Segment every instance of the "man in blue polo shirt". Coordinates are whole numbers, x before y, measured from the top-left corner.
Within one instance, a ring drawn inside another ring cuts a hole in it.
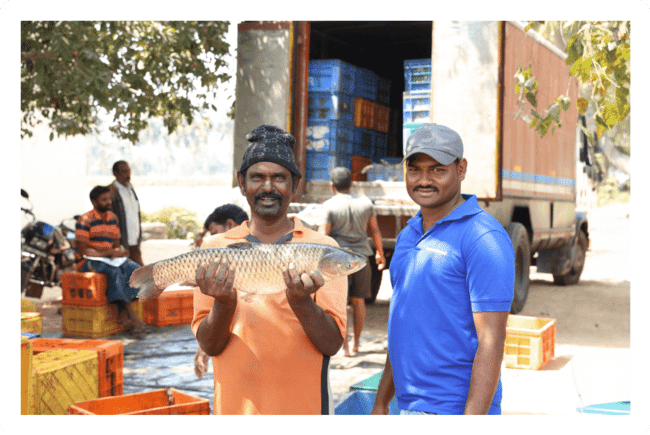
[[[461,183],[466,175],[467,161],[463,156],[463,143],[458,133],[447,127],[435,124],[427,124],[414,131],[407,141],[405,152],[406,172],[405,181],[408,194],[420,207],[420,211],[399,234],[390,268],[393,291],[390,307],[388,329],[388,353],[385,367],[378,389],[372,414],[388,414],[388,405],[394,394],[402,414],[500,414],[501,392],[500,373],[506,334],[506,323],[513,296],[514,282],[514,250],[507,232],[494,218],[480,208],[474,195],[461,195]]]

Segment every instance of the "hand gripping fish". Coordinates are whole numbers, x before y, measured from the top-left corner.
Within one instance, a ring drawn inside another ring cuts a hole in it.
[[[318,270],[326,281],[351,274],[363,268],[367,258],[342,248],[328,245],[307,243],[268,244],[260,243],[239,243],[225,247],[200,249],[138,268],[131,276],[130,281],[131,287],[139,288],[138,299],[143,300],[152,299],[160,295],[168,286],[178,283],[185,285],[196,285],[195,278],[196,269],[203,263],[209,263],[218,259],[227,259],[230,266],[235,272],[234,289],[253,295],[278,293],[287,289],[281,271],[293,263],[298,274]]]

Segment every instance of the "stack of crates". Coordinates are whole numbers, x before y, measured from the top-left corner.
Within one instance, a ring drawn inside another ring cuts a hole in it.
[[[62,334],[80,337],[97,338],[119,333],[127,329],[119,322],[116,304],[109,304],[106,295],[106,288],[107,284],[105,275],[92,272],[67,272],[62,275]],[[134,301],[130,305],[138,317],[142,319],[142,302]]]
[[[329,180],[329,171],[337,165],[353,169],[353,179],[360,182],[363,178],[358,170],[368,165],[373,157],[386,155],[390,111],[388,105],[390,89],[390,81],[377,76],[373,71],[355,66],[340,60],[311,60],[309,66],[308,109],[306,163],[305,181],[320,180]]]
[[[376,162],[387,154],[388,132],[389,127],[390,111],[389,107],[390,81],[380,77],[370,70],[359,68],[357,72],[357,78],[355,84],[354,123],[354,137],[353,154],[359,156],[370,159],[370,162]]]
[[[118,340],[74,339],[54,339],[39,338],[31,340],[34,355],[53,350],[58,349],[89,350],[96,351],[98,360],[98,397],[118,396],[123,394],[123,361],[124,349],[122,341]]]
[[[334,167],[339,166],[351,167],[353,131],[354,101],[353,93],[355,89],[356,67],[340,60],[332,60],[312,60],[309,65],[308,110],[307,130],[306,167],[305,180],[329,180],[329,171]]]
[[[426,123],[431,122],[431,104],[430,100],[431,88],[431,58],[425,59],[404,60],[405,91],[403,94],[403,147],[405,148],[407,140],[412,131]]]

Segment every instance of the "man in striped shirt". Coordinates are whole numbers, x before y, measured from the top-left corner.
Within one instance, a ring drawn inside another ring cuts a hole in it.
[[[120,245],[120,231],[117,217],[111,210],[111,201],[110,188],[103,186],[95,186],[90,193],[90,198],[94,208],[85,214],[77,221],[76,230],[76,245],[82,258],[77,267],[82,272],[92,271],[107,275],[107,287],[106,291],[108,302],[117,305],[120,321],[137,337],[141,337],[146,331],[145,324],[137,316],[129,304],[137,297],[138,290],[129,285],[129,280],[132,272],[141,266],[128,258],[129,250]]]

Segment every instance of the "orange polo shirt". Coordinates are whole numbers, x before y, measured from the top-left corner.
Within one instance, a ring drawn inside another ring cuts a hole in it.
[[[212,359],[214,375],[214,414],[280,414],[285,415],[308,414],[333,414],[334,410],[329,381],[329,357],[318,351],[310,341],[288,303],[285,292],[275,294],[254,296],[248,303],[239,296],[231,327],[232,336],[223,352]],[[312,296],[317,304],[336,321],[342,337],[346,331],[347,276],[326,283]],[[206,238],[201,248],[220,247],[248,241],[244,238],[251,233],[247,221],[225,233]],[[294,217],[293,239],[288,243],[315,243],[337,245],[334,239],[304,227],[299,219]],[[194,315],[191,327],[195,335],[201,322],[208,314],[213,304],[214,298],[202,294],[197,286],[194,292]]]

